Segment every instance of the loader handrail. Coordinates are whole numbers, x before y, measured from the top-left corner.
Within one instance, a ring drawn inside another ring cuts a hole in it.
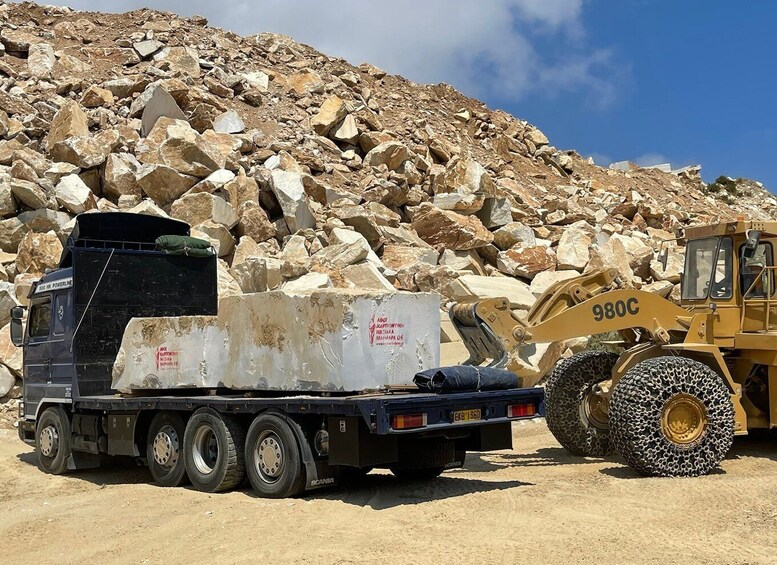
[[[765,304],[764,323],[764,331],[768,331],[770,327],[770,319],[772,304],[774,303],[773,296],[772,282],[774,278],[773,272],[777,270],[777,266],[762,266],[758,274],[742,296],[742,304],[740,326],[740,331],[745,331],[745,325],[747,305]],[[763,276],[768,270],[771,275],[766,277],[764,292],[764,297],[760,298],[747,298],[755,288],[758,282],[763,280]]]

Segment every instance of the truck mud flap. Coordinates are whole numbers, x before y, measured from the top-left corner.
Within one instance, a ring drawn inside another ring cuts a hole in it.
[[[68,459],[67,466],[69,470],[77,470],[92,469],[100,467],[101,464],[99,455],[91,453],[79,451],[73,451]]]
[[[337,485],[337,475],[334,469],[330,466],[326,460],[320,459],[315,459],[311,450],[310,443],[300,425],[292,419],[281,412],[276,414],[285,419],[293,431],[297,439],[299,445],[306,474],[306,481],[305,490],[311,490],[324,487]]]

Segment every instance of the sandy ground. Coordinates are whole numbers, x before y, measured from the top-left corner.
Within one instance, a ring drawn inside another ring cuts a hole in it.
[[[261,500],[245,490],[211,496],[187,488],[167,489],[150,485],[147,470],[124,460],[108,468],[59,477],[44,475],[35,468],[32,450],[20,442],[12,431],[0,430],[0,563],[256,563],[261,560],[283,563],[777,563],[777,453],[774,436],[738,439],[721,472],[697,479],[649,479],[637,477],[617,459],[582,459],[570,457],[559,447],[541,421],[514,425],[514,450],[470,457],[464,469],[446,472],[441,478],[429,483],[403,482],[376,470],[357,485],[314,493],[306,498],[291,500]]]

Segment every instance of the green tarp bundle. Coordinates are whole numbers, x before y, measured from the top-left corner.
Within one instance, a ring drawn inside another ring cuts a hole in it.
[[[157,249],[173,255],[182,255],[200,257],[206,257],[214,255],[214,251],[210,243],[204,240],[188,236],[170,235],[165,235],[157,238],[155,242]]]

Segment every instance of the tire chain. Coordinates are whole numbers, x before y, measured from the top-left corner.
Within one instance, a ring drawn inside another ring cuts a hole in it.
[[[617,354],[604,351],[586,351],[575,355],[558,363],[548,378],[546,385],[546,422],[557,441],[572,454],[583,456],[603,456],[609,454],[611,449],[608,431],[593,427],[581,418],[581,404],[585,394],[593,385],[609,378],[613,367],[618,358]]]
[[[644,475],[671,476],[697,476],[707,474],[718,465],[732,445],[734,432],[734,411],[728,388],[722,378],[708,366],[690,359],[678,357],[658,357],[641,362],[626,373],[614,389],[609,412],[612,442],[615,449],[633,469]],[[703,403],[707,412],[707,427],[696,441],[688,445],[679,445],[666,438],[661,427],[663,408],[669,399],[679,393],[691,394]]]

